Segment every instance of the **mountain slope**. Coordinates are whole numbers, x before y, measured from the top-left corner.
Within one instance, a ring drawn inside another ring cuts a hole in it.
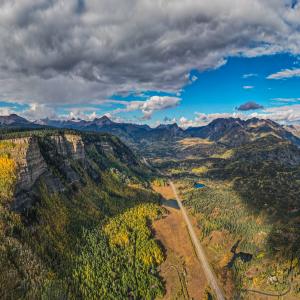
[[[0,127],[34,127],[34,125],[29,121],[15,114],[12,114],[8,116],[0,116]]]
[[[132,298],[152,299],[163,293],[163,285],[158,275],[157,267],[163,260],[163,253],[153,238],[149,226],[150,222],[160,216],[160,198],[149,190],[147,178],[151,173],[128,148],[117,138],[108,134],[84,133],[61,130],[37,130],[26,132],[12,132],[2,136],[0,144],[0,266],[2,271],[0,275],[0,299],[119,299]]]
[[[230,118],[226,119],[220,118],[221,119],[216,119],[206,126],[200,127],[188,128],[185,132],[193,137],[198,137],[207,139],[227,145],[232,146],[238,146],[246,143],[258,138],[262,137],[266,135],[273,135],[291,141],[300,147],[300,139],[287,130],[282,126],[270,120],[265,120],[254,118],[245,121],[237,118]]]
[[[288,125],[283,127],[285,128],[285,129],[290,132],[295,136],[300,138],[300,125]]]
[[[296,135],[294,135],[292,130],[286,130],[286,127],[280,125],[270,120],[265,120],[254,118],[247,120],[242,120],[238,118],[220,118],[214,120],[206,126],[198,127],[191,127],[184,130],[180,128],[177,124],[160,125],[154,129],[146,125],[142,125],[113,122],[106,117],[102,117],[93,121],[53,121],[47,120],[41,124],[52,126],[77,129],[87,131],[109,132],[118,136],[125,142],[138,148],[142,146],[143,151],[152,145],[148,143],[154,143],[158,141],[169,141],[173,142],[179,139],[193,137],[205,139],[222,144],[230,146],[237,146],[267,135],[273,135],[292,142],[300,147],[300,138]],[[145,143],[149,145],[144,147]]]

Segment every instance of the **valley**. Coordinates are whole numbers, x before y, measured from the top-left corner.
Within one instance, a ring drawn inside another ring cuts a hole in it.
[[[225,291],[232,291],[234,299],[271,299],[275,296],[284,296],[284,299],[297,299],[299,295],[299,256],[298,251],[299,237],[299,199],[300,194],[299,175],[299,148],[294,144],[289,142],[284,138],[280,138],[276,131],[263,129],[259,126],[254,130],[260,134],[252,135],[250,140],[221,143],[201,138],[185,138],[169,145],[174,151],[172,156],[152,158],[152,164],[165,173],[172,177],[191,216],[196,219],[196,225],[199,231],[198,236],[218,277]],[[223,141],[227,131],[226,126],[224,130],[218,129],[217,133]],[[227,138],[235,134],[231,132]]]
[[[158,169],[173,177],[185,205],[189,212],[197,221],[197,226],[200,232],[198,236],[219,279],[224,289],[233,291],[235,299],[271,299],[275,295],[284,295],[284,299],[297,299],[299,291],[299,262],[298,258],[299,230],[299,150],[292,145],[276,138],[272,134],[239,146],[212,154],[208,151],[200,152],[202,140],[197,145],[194,140],[188,151],[192,154],[185,158],[160,159],[152,160]],[[199,157],[193,156],[195,146]],[[201,188],[196,185],[201,183]]]
[[[173,201],[174,193],[169,185],[160,186],[154,185],[153,189],[163,195],[166,200],[163,202],[163,206],[167,211],[166,217],[154,222],[154,227],[155,235],[162,244],[166,251],[166,260],[161,266],[161,271],[160,273],[166,281],[166,293],[163,298],[164,300],[179,299],[188,299],[192,298],[197,299],[203,299],[209,291],[209,287],[203,271],[198,261],[180,210],[176,202]]]
[[[300,300],[300,0],[54,0],[0,0],[0,300]]]
[[[0,294],[2,299],[26,299],[42,297],[46,299],[208,299],[272,299],[273,295],[284,295],[284,299],[293,300],[299,298],[300,288],[299,248],[300,178],[300,159],[299,138],[281,125],[269,120],[216,119],[207,126],[183,130],[176,125],[163,125],[153,128],[141,125],[114,123],[106,117],[100,120],[57,124],[50,121],[29,123],[14,116],[11,120],[2,120],[0,132],[0,183],[1,187],[0,264],[4,271],[0,277]],[[168,182],[169,178],[174,184],[174,190]],[[180,199],[176,202],[176,190]],[[187,217],[192,223],[185,223]]]

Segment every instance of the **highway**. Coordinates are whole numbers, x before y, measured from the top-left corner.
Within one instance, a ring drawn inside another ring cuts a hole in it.
[[[209,264],[209,263],[202,246],[199,241],[194,230],[194,229],[188,216],[186,210],[182,204],[181,200],[180,200],[175,186],[171,180],[169,180],[169,183],[172,189],[179,207],[182,213],[184,220],[186,224],[196,253],[199,261],[202,267],[208,281],[215,295],[218,300],[225,300],[225,298],[224,293],[217,280],[216,276],[213,271]]]
[[[169,183],[171,187],[174,194],[175,198],[182,213],[185,222],[187,227],[196,253],[200,264],[202,267],[207,280],[217,299],[218,300],[225,300],[224,292],[223,291],[219,284],[216,276],[209,263],[203,248],[198,238],[197,237],[193,227],[186,211],[179,197],[175,186],[173,182],[169,179]],[[152,167],[148,162],[144,156],[143,158],[144,164],[151,168]],[[166,176],[159,170],[157,170],[160,175]]]

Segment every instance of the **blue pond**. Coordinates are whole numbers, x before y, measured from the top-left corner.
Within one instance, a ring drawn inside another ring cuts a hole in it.
[[[200,188],[204,188],[206,186],[203,184],[199,183],[195,183],[194,187],[198,189]]]

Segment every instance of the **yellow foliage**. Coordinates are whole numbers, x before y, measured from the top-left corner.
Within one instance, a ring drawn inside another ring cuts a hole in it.
[[[3,153],[8,152],[13,148],[16,146],[13,142],[9,141],[7,141],[3,140],[5,141],[0,141],[0,153]]]
[[[129,237],[127,233],[127,232],[122,231],[118,233],[114,236],[112,236],[110,242],[115,245],[126,246],[129,242]]]
[[[187,138],[180,140],[178,143],[182,145],[183,146],[189,147],[199,145],[204,145],[213,144],[213,142],[208,140],[209,139],[195,138]]]
[[[0,197],[3,198],[10,198],[12,195],[13,189],[13,185],[15,181],[16,177],[16,164],[14,160],[7,157],[7,155],[4,155],[0,156]]]
[[[197,168],[193,168],[192,171],[193,173],[198,174],[203,174],[207,172],[208,171],[208,167],[206,166],[201,166]]]
[[[158,217],[159,210],[157,205],[151,204],[142,204],[130,209],[125,212],[124,213],[113,218],[104,226],[104,231],[108,236],[111,247],[120,246],[124,248],[123,251],[130,253],[136,250],[136,258],[148,266],[155,264],[161,264],[164,259],[162,251],[157,244],[151,237],[151,232],[146,221],[148,220],[152,221]]]
[[[220,154],[215,154],[210,157],[214,158],[228,159],[231,158],[234,154],[234,150],[230,149],[231,150],[226,150],[224,153]]]
[[[253,285],[253,287],[258,287],[262,286],[262,285],[265,281],[265,277],[264,275],[260,275],[258,276],[257,276],[252,279]]]
[[[152,183],[153,186],[159,186],[157,187],[166,186],[167,184],[167,183],[164,179],[158,178],[157,178],[153,180]]]
[[[265,257],[265,253],[263,252],[259,252],[261,253],[257,254],[256,258],[259,259],[261,259]]]
[[[228,265],[228,264],[232,258],[232,255],[234,255],[230,252],[226,253],[222,256],[222,258],[219,263],[220,267],[223,268]]]

